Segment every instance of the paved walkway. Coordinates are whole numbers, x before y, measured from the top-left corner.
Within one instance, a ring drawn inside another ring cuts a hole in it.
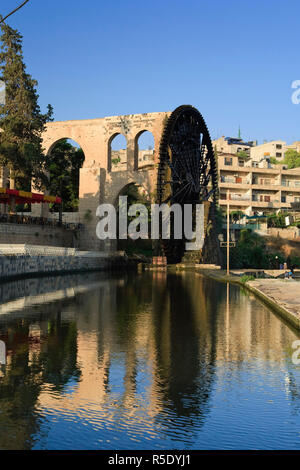
[[[226,271],[222,270],[200,270],[203,275],[207,275],[212,278],[224,282],[228,281],[247,287],[259,297],[263,299],[270,307],[274,309],[284,318],[296,328],[300,331],[300,282],[295,280],[288,280],[277,278],[270,279],[258,278],[253,281],[248,281],[244,284],[239,276],[235,275],[232,275],[232,270],[230,276],[226,276]],[[273,271],[273,275],[277,275],[277,271]]]
[[[270,279],[258,279],[254,281],[248,281],[247,285],[261,293],[280,308],[284,309],[287,312],[295,319],[295,326],[300,325],[300,282],[292,280]]]

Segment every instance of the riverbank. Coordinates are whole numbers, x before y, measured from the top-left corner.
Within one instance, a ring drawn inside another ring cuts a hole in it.
[[[130,263],[124,252],[109,253],[86,251],[79,251],[73,248],[29,245],[25,244],[19,245],[0,245],[0,281],[6,281],[12,279],[31,276],[68,273],[76,273],[88,271],[97,271],[129,268]]]
[[[197,270],[204,275],[221,282],[228,282],[237,284],[247,289],[254,294],[290,324],[294,327],[300,330],[300,285],[296,281],[280,279],[257,279],[244,282],[237,276],[231,275],[227,276],[225,271],[221,270]]]

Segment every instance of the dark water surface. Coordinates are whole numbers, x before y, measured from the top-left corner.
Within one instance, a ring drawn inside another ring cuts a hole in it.
[[[210,280],[193,273],[168,274],[158,272],[133,275],[90,274],[23,280],[0,285],[0,339],[7,345],[6,365],[0,365],[0,449],[300,449],[300,366],[292,362],[292,345],[300,336],[259,301],[239,288]]]

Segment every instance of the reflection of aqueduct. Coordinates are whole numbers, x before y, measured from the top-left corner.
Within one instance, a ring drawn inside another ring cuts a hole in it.
[[[121,190],[130,183],[135,183],[144,188],[148,194],[154,193],[156,185],[156,164],[158,160],[158,151],[165,118],[171,114],[167,112],[152,113],[109,117],[99,119],[67,121],[49,123],[43,137],[43,145],[46,152],[50,151],[58,140],[68,138],[77,142],[81,147],[85,155],[84,165],[80,172],[80,196],[79,212],[80,220],[84,221],[86,228],[80,239],[80,248],[85,249],[104,249],[103,242],[97,239],[95,230],[97,222],[95,214],[98,203],[115,203]],[[112,171],[111,141],[119,134],[123,134],[127,142],[127,171]],[[154,159],[149,165],[139,168],[138,155],[138,139],[145,130],[153,134],[155,144]],[[92,218],[86,217],[90,210]]]

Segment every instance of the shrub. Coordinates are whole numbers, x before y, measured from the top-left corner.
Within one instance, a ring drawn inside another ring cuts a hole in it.
[[[246,283],[246,282],[255,280],[255,277],[252,275],[248,276],[250,275],[244,275],[241,277],[241,281],[242,283]]]

